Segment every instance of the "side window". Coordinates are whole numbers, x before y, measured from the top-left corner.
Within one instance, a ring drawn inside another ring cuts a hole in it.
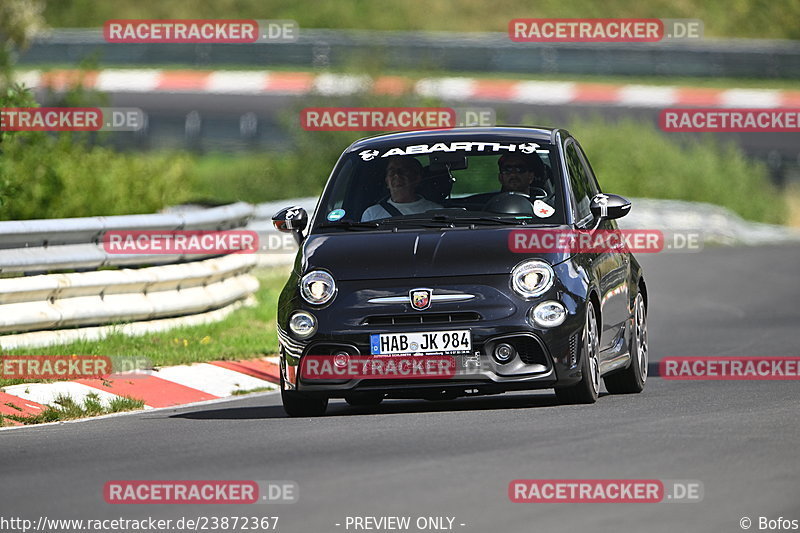
[[[339,179],[334,183],[334,187],[329,197],[329,201],[328,210],[338,209],[343,206],[346,195],[346,189],[351,185],[353,174],[352,176],[353,165],[351,161],[347,159],[338,173]]]
[[[576,210],[575,217],[577,222],[582,220],[590,215],[590,199],[595,195],[591,189],[589,183],[590,179],[578,154],[575,144],[571,141],[566,148],[566,160],[574,203]]]
[[[592,198],[597,194],[601,193],[596,177],[585,153],[580,146],[575,143],[574,144],[583,163],[586,173],[588,180],[588,185],[590,192],[590,198]]]

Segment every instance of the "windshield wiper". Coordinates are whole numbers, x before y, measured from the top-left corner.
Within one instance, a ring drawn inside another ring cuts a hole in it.
[[[413,219],[399,218],[387,218],[373,221],[363,222],[344,221],[336,223],[324,224],[318,227],[325,229],[330,228],[339,228],[351,230],[360,229],[379,229],[377,228],[387,229],[392,228],[396,230],[398,226],[405,225],[410,225],[437,228],[441,227],[441,224],[432,223],[429,219],[411,218]]]
[[[325,229],[330,228],[355,229],[375,229],[388,226],[414,226],[430,228],[440,228],[444,226],[455,227],[456,224],[487,225],[527,225],[532,218],[527,216],[511,217],[503,217],[481,216],[477,217],[440,215],[434,215],[430,217],[388,218],[365,222],[343,221],[335,223],[325,224],[318,227]]]
[[[488,225],[527,225],[533,217],[525,216],[504,217],[500,216],[477,216],[473,217],[469,216],[464,217],[460,216],[455,217],[444,215],[433,215],[432,220],[436,222],[441,222],[450,224],[461,223]]]
[[[355,229],[369,228],[373,229],[377,228],[381,225],[379,221],[359,222],[347,221],[338,222],[327,224],[323,224],[318,227],[323,228],[332,228]]]

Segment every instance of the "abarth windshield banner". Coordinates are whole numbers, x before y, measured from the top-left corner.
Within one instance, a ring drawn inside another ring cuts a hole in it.
[[[516,144],[516,143],[461,141],[459,142],[412,145],[404,147],[394,147],[382,152],[378,150],[366,150],[359,152],[359,156],[365,161],[369,161],[378,157],[383,158],[401,155],[422,155],[437,152],[474,152],[516,152],[526,154],[532,154],[540,148],[539,144],[529,142]]]

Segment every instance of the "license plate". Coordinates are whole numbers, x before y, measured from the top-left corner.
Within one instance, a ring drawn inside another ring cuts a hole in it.
[[[448,331],[377,334],[371,334],[371,355],[377,355],[432,354],[451,355],[471,353],[471,337],[469,329]]]

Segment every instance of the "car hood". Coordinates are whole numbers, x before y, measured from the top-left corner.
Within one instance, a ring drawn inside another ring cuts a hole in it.
[[[508,274],[516,264],[526,259],[539,258],[553,265],[568,259],[569,254],[565,252],[527,254],[511,252],[508,244],[510,231],[527,228],[515,226],[494,228],[457,228],[441,230],[433,230],[386,232],[369,232],[353,231],[310,235],[303,244],[302,272],[317,268],[328,270],[338,280],[357,280],[423,277],[462,276],[486,274]]]

